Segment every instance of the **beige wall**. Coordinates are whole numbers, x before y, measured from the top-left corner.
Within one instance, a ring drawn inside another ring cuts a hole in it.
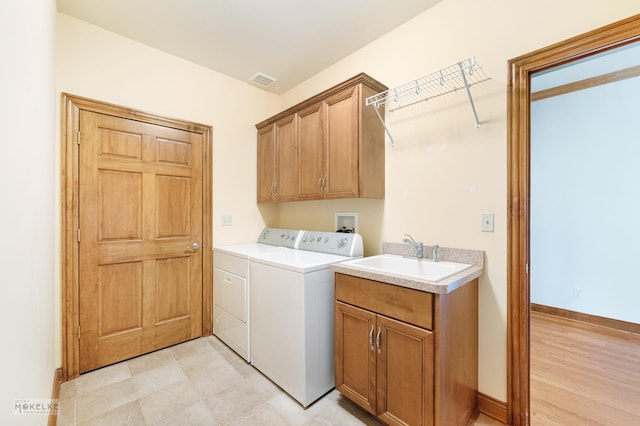
[[[58,13],[56,49],[57,67],[57,90],[210,125],[214,126],[214,245],[254,240],[263,225],[331,230],[335,211],[358,211],[367,254],[379,253],[382,241],[400,241],[405,231],[428,244],[485,250],[487,270],[480,283],[480,391],[506,401],[506,86],[508,59],[639,12],[636,2],[625,0],[591,0],[586,7],[583,1],[519,0],[497,0],[481,2],[470,0],[444,0],[432,9],[324,71],[278,98],[248,85]],[[255,206],[255,123],[362,71],[392,87],[474,54],[493,81],[473,90],[482,128],[474,129],[471,113],[463,95],[454,95],[429,107],[410,108],[390,115],[387,121],[398,146],[386,149],[386,200],[353,200],[302,202]],[[495,212],[496,232],[480,233],[480,212]],[[220,227],[222,214],[233,214],[233,227]],[[60,339],[58,327],[56,337],[59,366]],[[57,300],[57,321],[61,317]]]
[[[486,273],[480,280],[479,335],[479,391],[506,402],[506,205],[506,148],[506,97],[508,60],[545,46],[640,12],[640,4],[626,0],[569,0],[560,2],[548,0],[495,0],[482,2],[470,0],[444,0],[428,11],[308,80],[283,96],[283,105],[288,106],[363,71],[390,87],[396,86],[473,55],[493,81],[472,89],[482,128],[475,130],[470,107],[463,92],[445,99],[388,114],[387,123],[396,142],[396,148],[386,147],[386,200],[382,203],[360,200],[333,202],[307,202],[282,204],[279,223],[304,228],[321,226],[331,230],[335,211],[359,211],[361,232],[367,245],[367,255],[381,251],[381,241],[399,242],[406,231],[425,244],[484,250],[486,254]],[[495,212],[495,233],[480,232],[481,212]]]
[[[0,425],[28,425],[47,424],[47,415],[14,415],[14,399],[50,399],[55,368],[54,317],[54,195],[55,165],[54,151],[55,135],[54,63],[55,1],[49,0],[4,2],[0,3],[0,52],[2,59],[0,70],[0,120],[2,131],[2,153],[0,157],[0,190],[2,207],[0,211],[0,282],[2,286],[2,299],[0,303],[0,327],[2,339],[2,383],[0,387]]]

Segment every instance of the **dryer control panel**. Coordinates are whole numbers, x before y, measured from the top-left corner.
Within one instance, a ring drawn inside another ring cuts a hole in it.
[[[271,228],[265,228],[260,234],[258,238],[257,243],[290,248],[298,248],[299,238],[304,231],[298,230]]]

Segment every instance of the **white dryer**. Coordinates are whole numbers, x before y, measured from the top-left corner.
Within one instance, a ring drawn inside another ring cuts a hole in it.
[[[266,253],[251,259],[250,265],[251,287],[250,309],[251,363],[305,407],[311,404],[334,387],[334,273],[328,268],[332,264],[363,256],[362,237],[358,234],[304,231],[299,241],[298,250],[292,250]]]
[[[256,243],[240,244],[214,247],[214,334],[248,362],[251,358],[249,333],[250,315],[249,309],[250,287],[250,272],[249,263],[252,258],[271,252],[280,252],[295,249],[302,231],[272,228],[265,228],[260,234]]]

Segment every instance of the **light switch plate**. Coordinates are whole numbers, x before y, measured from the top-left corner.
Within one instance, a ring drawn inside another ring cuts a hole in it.
[[[481,216],[481,231],[484,232],[494,232],[494,213],[482,213]]]
[[[222,226],[232,226],[232,216],[230,215],[223,215],[222,218]]]

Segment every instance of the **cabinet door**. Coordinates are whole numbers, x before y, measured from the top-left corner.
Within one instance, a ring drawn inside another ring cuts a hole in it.
[[[296,199],[298,177],[297,154],[296,149],[297,145],[296,140],[296,135],[295,114],[290,116],[276,122],[274,127],[275,133],[275,172],[274,199],[277,201],[290,201]]]
[[[434,386],[433,369],[433,333],[423,329],[379,315],[377,319],[376,339],[377,365],[377,414],[384,423],[391,425],[433,425],[433,390]]]
[[[275,149],[274,126],[270,125],[258,129],[257,156],[257,202],[268,202],[273,201],[274,193]]]
[[[376,314],[339,302],[335,302],[335,385],[337,390],[372,414],[376,415],[376,354],[374,344],[374,337]]]
[[[318,199],[322,197],[322,185],[324,181],[324,142],[325,132],[323,126],[324,121],[323,119],[325,103],[321,102],[310,107],[298,113],[298,139],[299,143],[298,147],[299,159],[299,191],[298,195],[300,200],[314,199]]]
[[[347,89],[327,99],[326,123],[327,133],[325,151],[325,169],[324,198],[344,198],[359,197],[359,131],[360,123],[359,119],[360,85]]]

